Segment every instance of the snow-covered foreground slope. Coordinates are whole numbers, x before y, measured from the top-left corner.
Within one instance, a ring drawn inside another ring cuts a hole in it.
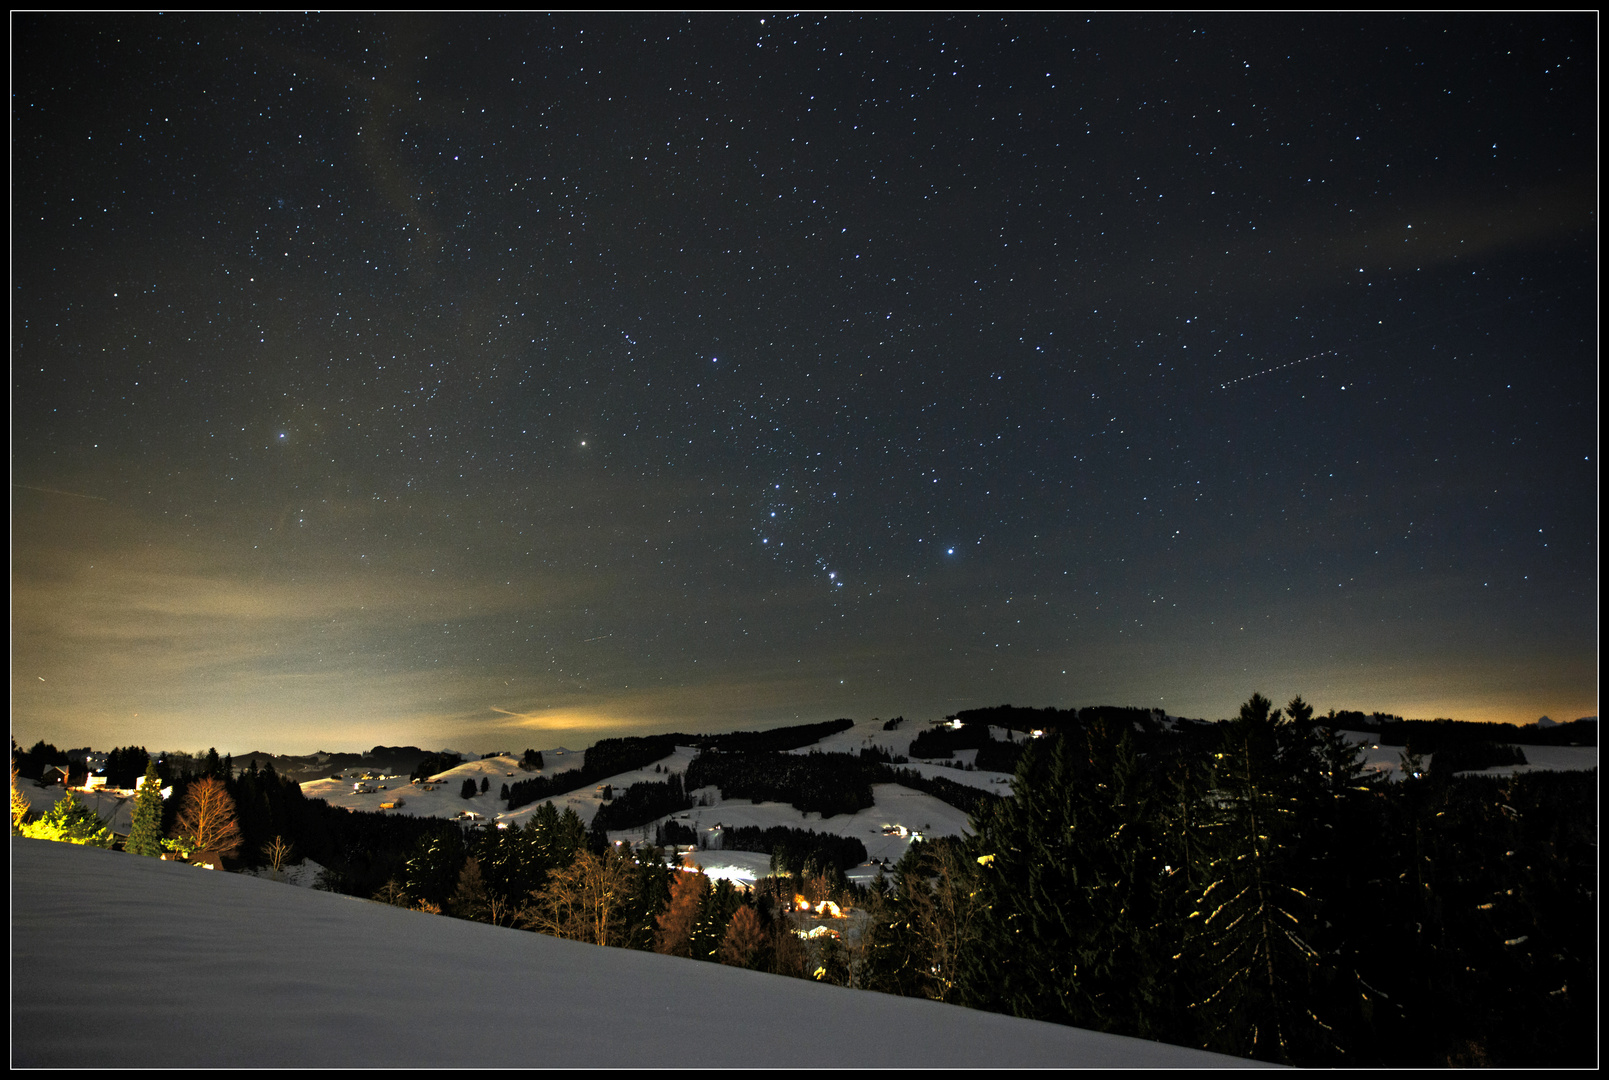
[[[99,849],[12,839],[12,1067],[472,1067],[489,1065],[555,1067],[877,1067],[954,1066],[1129,1067],[1245,1067],[1249,1062],[1166,1045],[643,953],[606,949]]]

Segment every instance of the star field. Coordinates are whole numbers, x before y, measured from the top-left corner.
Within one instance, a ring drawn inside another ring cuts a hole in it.
[[[1596,32],[1589,16],[13,16],[13,717],[23,743],[268,746],[577,744],[638,727],[718,728],[1013,704],[1134,704],[1192,716],[1226,716],[1255,690],[1330,707],[1522,722],[1596,714]]]

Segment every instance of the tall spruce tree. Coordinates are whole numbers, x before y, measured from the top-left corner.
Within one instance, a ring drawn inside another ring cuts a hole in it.
[[[880,872],[864,900],[865,919],[852,962],[854,985],[859,988],[903,996],[922,996],[923,977],[921,959],[928,949],[918,932],[908,896]]]
[[[1165,921],[1159,909],[1159,883],[1164,873],[1151,805],[1155,796],[1125,723],[1099,718],[1063,733],[1046,752],[1036,743],[1025,752],[1014,782],[1013,797],[986,811],[976,825],[984,909],[977,946],[969,952],[963,1000],[1017,1015],[1142,1037],[1169,1035],[1165,1004],[1177,947],[1173,920]]]
[[[1195,1004],[1210,1049],[1285,1063],[1320,1064],[1335,1059],[1339,1050],[1327,1024],[1312,1011],[1314,988],[1328,965],[1311,940],[1316,925],[1313,884],[1300,856],[1305,804],[1318,781],[1318,750],[1311,727],[1311,712],[1296,698],[1297,715],[1288,719],[1261,694],[1254,694],[1224,731],[1216,759],[1206,879],[1195,914],[1203,924],[1196,940],[1204,970],[1212,973]]]
[[[137,792],[131,832],[124,849],[133,854],[159,858],[162,853],[162,826],[163,804],[160,779],[158,775],[155,762],[149,760]]]
[[[959,1000],[969,953],[975,948],[984,917],[979,866],[964,841],[957,838],[943,838],[933,842],[913,844],[896,868],[897,890],[877,896],[868,911],[873,915],[865,974],[868,981],[887,980],[885,991],[924,996],[941,1002]]]
[[[635,855],[636,868],[624,914],[626,929],[619,942],[623,947],[649,951],[654,951],[657,918],[671,902],[671,871],[653,849],[646,846]]]
[[[728,878],[721,878],[711,886],[701,901],[699,918],[689,944],[689,954],[694,960],[719,961],[718,953],[731,918],[744,903],[744,897]]]
[[[405,864],[403,886],[409,898],[428,903],[439,909],[455,886],[467,855],[462,831],[444,822],[416,841]]]

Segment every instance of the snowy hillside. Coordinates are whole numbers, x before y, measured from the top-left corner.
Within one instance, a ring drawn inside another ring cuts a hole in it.
[[[1552,746],[1521,744],[1520,748],[1529,764],[1498,766],[1481,770],[1472,770],[1472,774],[1502,776],[1544,771],[1584,771],[1598,768],[1598,746]],[[1404,747],[1379,745],[1376,735],[1365,732],[1343,732],[1342,736],[1361,747],[1361,761],[1366,769],[1383,774],[1394,780],[1402,779],[1400,762]],[[1424,758],[1427,768],[1434,759],[1434,754],[1425,754]]]
[[[12,1067],[606,1067],[1065,1067],[1110,1068],[1249,1067],[1256,1063],[1155,1043],[663,956],[597,947],[89,847],[12,839]]]
[[[857,838],[866,846],[869,859],[898,862],[916,836],[961,835],[967,828],[967,814],[934,797],[896,784],[873,785],[876,806],[853,815],[841,814],[824,820],[818,813],[805,814],[785,803],[722,798],[718,788],[704,788],[690,793],[701,805],[673,816],[720,848],[716,826],[769,828],[780,825]],[[350,776],[301,784],[304,795],[356,810],[378,810],[383,803],[402,802],[394,813],[452,819],[473,813],[479,820],[519,826],[538,810],[538,802],[508,812],[498,794],[502,784],[529,777],[512,757],[499,757],[462,763],[431,778],[428,784],[397,776],[362,781]],[[561,810],[572,809],[589,825],[603,799],[597,789],[608,783],[617,793],[638,782],[664,780],[669,773],[684,773],[697,751],[690,747],[679,747],[657,763],[664,771],[656,774],[653,765],[613,776],[551,800]],[[700,851],[696,858],[709,874],[749,885],[768,871],[769,857],[760,853]],[[881,732],[850,729],[805,749],[852,752],[869,745],[905,754],[912,732]],[[1005,774],[964,772],[943,766],[914,763],[907,768],[1008,794],[1010,785],[993,783],[995,777],[1010,780]],[[558,758],[545,751],[546,760],[565,763],[542,771],[545,776],[581,766],[581,753]],[[652,840],[654,825],[610,833],[614,839]],[[466,800],[461,794],[465,778],[478,784],[484,777],[489,791]],[[875,878],[877,867],[869,864],[849,871],[851,880],[863,883]],[[358,786],[375,790],[359,794]]]
[[[896,784],[876,784],[871,788],[877,805],[854,814],[841,814],[824,819],[817,813],[804,814],[785,803],[766,802],[756,804],[748,800],[716,800],[711,807],[697,807],[673,816],[704,836],[716,825],[733,827],[754,826],[764,829],[780,825],[858,839],[865,845],[869,859],[898,863],[916,836],[931,837],[962,834],[967,828],[967,814],[936,798]],[[728,877],[741,884],[751,884],[769,872],[769,855],[735,851],[701,850],[692,857],[711,877]],[[878,867],[870,864],[849,870],[847,877],[860,885],[875,879]],[[611,832],[611,838],[640,839],[644,829]],[[905,827],[907,835],[885,833],[889,827]],[[697,794],[718,793],[713,789],[699,789]]]
[[[867,847],[869,862],[847,872],[850,879],[863,885],[877,876],[877,861],[898,862],[915,838],[960,835],[968,830],[966,814],[934,797],[897,784],[873,785],[875,806],[855,814],[822,819],[818,813],[804,814],[785,803],[722,799],[718,788],[690,792],[701,805],[673,816],[713,845],[694,857],[709,875],[751,885],[769,871],[769,855],[720,849],[718,826],[792,827],[857,838]],[[498,797],[502,785],[531,777],[512,756],[466,761],[422,783],[396,776],[361,779],[355,774],[301,784],[305,795],[355,810],[378,810],[383,803],[402,804],[387,813],[505,823],[518,827],[537,811],[540,801],[509,812]],[[602,800],[598,788],[607,783],[618,793],[637,782],[663,780],[670,773],[684,773],[697,750],[679,746],[657,765],[622,773],[553,799],[560,810],[572,809],[589,825]],[[873,747],[898,756],[907,756],[912,738],[926,726],[910,722],[891,732],[869,721],[832,735],[794,753],[818,751],[850,753]],[[1548,770],[1584,770],[1598,767],[1598,747],[1522,746],[1529,764],[1494,767],[1483,772],[1498,775]],[[899,767],[1009,796],[1010,774],[959,769],[931,761],[913,761]],[[133,793],[79,792],[79,797],[122,835],[131,829]],[[1343,732],[1361,748],[1364,767],[1400,780],[1400,748],[1378,745],[1371,733]],[[556,748],[545,752],[544,777],[581,768],[583,753]],[[26,782],[21,787],[36,811],[44,812],[62,796],[60,787],[43,789]],[[610,834],[613,839],[652,840],[654,824]],[[487,781],[488,791],[466,800],[461,794],[464,780]],[[966,765],[977,752],[965,749],[954,758]],[[993,736],[1003,740],[1011,733],[993,728]]]

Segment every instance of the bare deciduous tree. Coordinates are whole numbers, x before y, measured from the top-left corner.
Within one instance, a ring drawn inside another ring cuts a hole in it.
[[[175,827],[176,832],[191,839],[196,851],[216,851],[223,855],[231,855],[239,849],[243,839],[236,817],[235,805],[222,780],[215,777],[208,777],[190,785]]]
[[[263,845],[262,852],[276,874],[281,873],[286,862],[290,861],[292,847],[282,836],[276,835],[273,839]]]
[[[624,929],[618,918],[629,896],[634,868],[630,856],[612,847],[600,857],[583,850],[569,867],[555,871],[546,887],[534,893],[532,902],[519,913],[515,925],[542,933],[600,945],[618,945]]]

